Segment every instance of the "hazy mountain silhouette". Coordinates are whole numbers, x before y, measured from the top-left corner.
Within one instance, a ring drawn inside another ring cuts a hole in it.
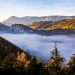
[[[32,16],[20,17],[12,16],[10,17],[6,20],[2,22],[3,24],[7,25],[11,26],[9,25],[16,24],[21,24],[28,25],[32,23],[32,22],[45,21],[55,21],[68,18],[75,18],[75,16],[60,16],[56,15],[58,16],[44,16],[40,17],[36,16]]]

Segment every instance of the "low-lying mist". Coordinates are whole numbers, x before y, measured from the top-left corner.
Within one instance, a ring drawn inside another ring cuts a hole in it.
[[[71,55],[75,53],[75,36],[73,35],[74,36],[70,35],[71,36],[61,35],[48,36],[44,36],[33,34],[0,34],[0,36],[1,36],[13,43],[26,51],[27,51],[31,54],[41,58],[42,60],[46,60],[50,58],[50,50],[51,52],[54,48],[54,43],[57,42],[57,46],[60,53],[60,54],[68,60],[70,57],[71,56],[73,56]]]

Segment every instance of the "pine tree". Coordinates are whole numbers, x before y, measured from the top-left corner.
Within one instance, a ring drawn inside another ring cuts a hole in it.
[[[55,44],[55,48],[52,52],[51,50],[51,56],[50,60],[51,64],[50,67],[50,71],[52,69],[54,73],[54,75],[59,75],[60,73],[61,66],[64,61],[64,58],[61,56],[59,50],[58,52],[56,41]]]

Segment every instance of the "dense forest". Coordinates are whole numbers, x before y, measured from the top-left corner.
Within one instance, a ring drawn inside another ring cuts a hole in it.
[[[60,54],[61,50],[60,51],[59,53],[56,43],[55,44],[53,52],[52,50],[50,54],[50,59],[48,60],[44,63],[39,59],[34,56],[32,56],[27,52],[22,51],[21,49],[9,42],[1,37],[0,38],[0,74],[3,75],[1,74],[16,75],[64,75],[62,74],[67,75],[75,75],[75,56],[74,54],[71,56],[69,61],[67,63],[64,57],[60,55],[62,54],[62,53]],[[5,56],[4,53],[7,53]],[[1,53],[3,53],[2,55],[1,57]],[[4,58],[3,56],[4,54]]]

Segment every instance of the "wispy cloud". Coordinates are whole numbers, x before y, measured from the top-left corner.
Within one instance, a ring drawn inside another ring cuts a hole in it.
[[[75,0],[0,0],[0,21],[5,19],[9,17],[10,16],[14,16],[12,15],[17,16],[37,16],[52,15],[74,15],[75,13]]]

